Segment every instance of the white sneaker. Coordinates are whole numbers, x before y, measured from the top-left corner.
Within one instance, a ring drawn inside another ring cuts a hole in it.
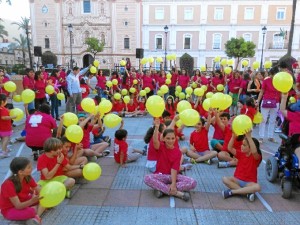
[[[3,152],[1,153],[0,154],[0,159],[6,158],[10,157],[10,154],[7,152]]]

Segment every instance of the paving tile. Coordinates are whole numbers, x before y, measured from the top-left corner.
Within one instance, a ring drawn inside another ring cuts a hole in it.
[[[211,203],[213,209],[230,210],[248,210],[248,208],[246,204],[246,201],[248,201],[245,196],[236,196],[226,199],[226,200],[222,197],[221,193],[210,193],[209,192],[208,197]]]
[[[106,198],[106,195],[107,197],[109,191],[106,189],[79,189],[69,202],[69,204],[76,205],[83,205],[92,206],[94,205],[101,206]]]
[[[194,211],[194,210],[187,209],[181,208],[177,208],[177,205],[175,209],[177,224],[180,225],[193,225],[198,224],[197,221]]]
[[[103,205],[106,206],[138,206],[140,197],[140,191],[138,190],[110,190],[108,193],[107,197],[104,202]]]
[[[101,165],[102,173],[103,176],[116,176],[116,175],[118,172],[119,166],[117,165]]]
[[[272,194],[262,194],[263,199],[264,198],[274,211],[300,211],[300,203],[299,205],[300,199],[300,195],[298,194],[293,194],[291,198],[289,199],[285,199],[280,196],[282,195]]]
[[[170,207],[170,203],[169,198],[170,200],[169,196],[165,196],[159,199],[154,196],[153,191],[154,190],[143,190],[139,193],[141,193],[139,203],[139,207]]]
[[[83,189],[110,189],[111,186],[115,177],[113,176],[109,176],[101,175],[101,177],[95,181],[89,182],[86,184],[82,184],[81,187]]]
[[[277,212],[269,213],[271,212],[254,211],[253,214],[261,224],[266,225],[271,225],[275,224],[282,225],[299,224],[300,221],[292,214],[288,212]]]
[[[194,208],[208,209],[213,207],[212,206],[211,203],[209,199],[209,194],[204,192],[191,192],[191,200]]]
[[[159,208],[159,210],[158,210],[154,208],[147,208],[141,207],[139,208],[138,209],[138,213],[137,217],[136,224],[150,225],[167,224],[177,224],[176,217],[176,213],[175,209],[167,208]]]

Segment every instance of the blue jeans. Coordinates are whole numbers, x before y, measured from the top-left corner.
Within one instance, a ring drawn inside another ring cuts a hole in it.
[[[58,95],[54,94],[50,96],[51,108],[51,114],[53,118],[57,118],[59,117],[58,110],[58,101],[57,96]]]

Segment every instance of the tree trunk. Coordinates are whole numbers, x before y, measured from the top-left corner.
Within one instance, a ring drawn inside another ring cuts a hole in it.
[[[290,56],[291,56],[292,49],[293,37],[294,32],[295,16],[296,8],[297,4],[297,0],[293,0],[292,16],[291,23],[289,38],[288,47],[287,55]]]
[[[30,68],[33,68],[32,59],[30,46],[29,33],[28,28],[26,28],[26,32],[27,42],[28,52],[29,56]]]
[[[22,51],[23,59],[23,63],[26,68],[26,56],[25,51]]]

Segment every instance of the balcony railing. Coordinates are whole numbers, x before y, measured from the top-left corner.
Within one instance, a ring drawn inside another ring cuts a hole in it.
[[[270,43],[269,45],[269,49],[287,49],[288,45],[288,43]]]

